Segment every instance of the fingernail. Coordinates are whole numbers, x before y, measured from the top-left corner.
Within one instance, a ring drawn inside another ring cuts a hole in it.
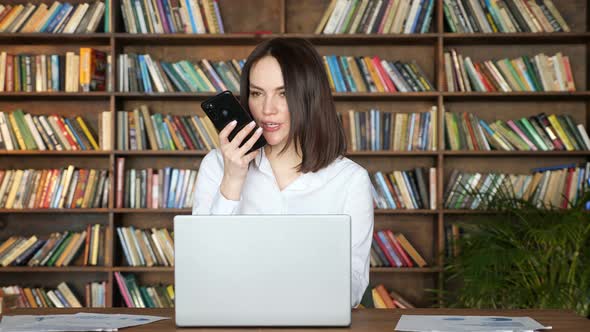
[[[255,125],[255,121],[253,121],[248,124],[250,127],[251,127]]]
[[[260,126],[256,131],[256,133],[258,133],[262,132],[262,128]]]
[[[237,120],[234,120],[230,122],[230,126],[231,124],[232,126],[237,124]]]

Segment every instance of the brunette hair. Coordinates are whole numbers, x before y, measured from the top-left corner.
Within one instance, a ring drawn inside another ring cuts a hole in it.
[[[242,70],[240,92],[240,99],[244,107],[250,112],[248,105],[250,78],[250,69],[258,60],[266,56],[273,56],[278,62],[282,72],[288,107],[290,114],[290,131],[287,143],[280,153],[283,153],[290,144],[299,143],[295,145],[297,153],[301,147],[302,162],[298,167],[298,171],[305,173],[310,172],[315,172],[327,166],[346,151],[346,141],[344,131],[336,112],[329,83],[321,57],[309,41],[299,38],[275,38],[260,43],[249,56]]]

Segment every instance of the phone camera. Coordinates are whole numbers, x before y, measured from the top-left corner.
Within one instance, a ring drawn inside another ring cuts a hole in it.
[[[205,109],[211,111],[209,110],[213,110],[213,105],[211,104],[206,104],[205,107]]]
[[[222,116],[225,118],[227,118],[229,115],[229,111],[225,109],[224,108],[221,112]]]

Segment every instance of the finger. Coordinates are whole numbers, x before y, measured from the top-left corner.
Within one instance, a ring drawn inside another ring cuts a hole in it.
[[[222,144],[228,144],[229,142],[228,137],[231,132],[234,128],[236,126],[237,122],[238,121],[234,120],[229,123],[219,132],[219,137],[221,145]]]
[[[230,143],[233,147],[237,149],[246,136],[251,132],[255,125],[255,124],[254,120],[241,129],[232,140]]]
[[[256,150],[247,154],[243,157],[243,159],[246,163],[250,163],[259,153],[259,149],[257,150]]]
[[[243,146],[239,148],[239,153],[242,155],[246,154],[254,145],[255,144],[262,133],[262,128],[259,127],[249,139],[245,142]]]

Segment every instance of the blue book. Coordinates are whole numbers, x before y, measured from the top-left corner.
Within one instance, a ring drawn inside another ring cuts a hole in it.
[[[177,33],[176,28],[173,20],[172,17],[168,1],[161,1],[162,6],[164,10],[166,18],[166,22],[165,23],[168,28],[169,28],[171,34],[172,33]]]
[[[415,113],[412,113],[408,121],[409,128],[409,132],[407,138],[408,139],[407,146],[407,151],[412,151],[412,140],[415,124]],[[401,133],[404,134],[406,133]]]
[[[432,21],[432,14],[434,6],[434,0],[429,0],[429,3],[426,12],[425,16],[424,21],[421,28],[420,33],[425,33],[429,31],[430,25]]]
[[[26,263],[29,257],[33,256],[33,254],[37,252],[37,251],[45,242],[45,240],[42,240],[38,239],[35,243],[26,250],[20,255],[16,258],[13,264],[16,265],[23,265],[23,263]]]
[[[59,91],[61,87],[60,86],[60,82],[59,75],[60,71],[59,64],[59,56],[55,54],[50,56],[51,62],[52,78],[51,76],[52,86],[52,90],[55,91]]]
[[[383,243],[391,257],[392,257],[397,267],[402,267],[403,265],[402,261],[401,260],[395,252],[392,245],[383,231],[378,231],[377,234]]]
[[[183,83],[183,81],[179,81],[175,75],[173,75],[174,70],[170,64],[164,61],[161,61],[160,63],[164,71],[169,78],[179,91],[185,92],[189,92],[190,90],[187,85],[186,87]]]
[[[68,308],[72,307],[71,306],[60,291],[57,289],[53,290],[53,291],[57,297],[64,307]]]
[[[167,167],[165,168],[164,169],[164,182],[163,180],[164,186],[164,191],[163,193],[164,197],[161,197],[164,206],[167,207],[166,205],[168,201],[168,197],[169,193],[170,183],[171,167]]]
[[[189,180],[189,176],[190,174],[188,170],[180,170],[179,179],[178,183],[179,187],[177,191],[179,191],[180,196],[177,195],[177,199],[175,199],[175,208],[182,208],[182,205],[186,196],[186,190],[182,190],[184,187],[184,183],[188,181]]]
[[[52,208],[57,208],[57,204],[58,204],[61,193],[63,189],[61,185],[60,184],[66,172],[63,168],[56,181],[56,191],[54,191],[53,196],[51,199],[49,207]]]
[[[411,28],[410,31],[411,33],[415,33],[416,31],[416,26],[418,22],[420,15],[420,14],[423,9],[425,0],[420,0],[420,4],[417,11],[413,21],[411,24]],[[417,1],[419,0],[414,0]]]
[[[390,191],[389,190],[383,175],[381,171],[375,173],[375,178],[377,182],[377,184],[381,187],[383,195],[384,195],[391,209],[396,209],[397,207]]]
[[[65,17],[68,13],[73,7],[72,5],[66,2],[60,8],[58,13],[53,17],[51,21],[47,26],[44,32],[53,33],[56,28],[61,21],[65,19]]]
[[[56,8],[56,9],[46,21],[43,25],[39,31],[40,32],[47,32],[46,30],[48,26],[52,23],[53,20],[59,13],[64,6],[64,4],[60,3],[59,3]]]
[[[421,205],[418,202],[416,197],[419,195],[418,190],[414,185],[411,178],[408,174],[408,171],[401,171],[402,176],[404,179],[405,184],[411,200],[413,204],[416,208],[420,208]]]
[[[176,195],[178,181],[179,175],[179,170],[175,168],[172,171],[170,183],[169,188],[169,193],[167,201],[167,208],[175,208],[174,203]]]
[[[329,65],[333,73],[333,79],[335,83],[336,86],[337,84],[337,92],[347,92],[345,83],[344,82],[342,74],[339,68],[338,63],[337,56],[328,56],[329,60],[330,60]]]
[[[187,9],[189,18],[190,18],[190,23],[192,28],[192,32],[193,30],[196,34],[198,30],[197,29],[196,23],[194,19],[194,15],[192,11],[192,9],[190,5],[190,1],[189,0],[185,0],[185,5]],[[191,31],[187,31],[188,34]]]
[[[175,150],[173,145],[174,143],[172,139],[172,137],[170,133],[170,129],[169,129],[167,124],[166,123],[162,121],[161,124],[164,133],[166,137],[166,142],[168,143],[169,149],[170,150]]]
[[[129,240],[132,241],[131,245],[133,245],[137,251],[140,262],[139,261],[140,265],[145,266],[146,264],[145,258],[144,258],[136,236],[135,228],[133,226],[129,226],[130,231],[131,235]]]
[[[150,80],[146,62],[143,55],[138,55],[138,61],[140,66],[141,72],[141,76],[144,87],[145,92],[153,92],[153,91]]]
[[[69,127],[77,142],[80,146],[82,150],[90,150],[90,147],[86,147],[82,140],[78,134],[74,129],[74,127],[71,122],[70,119],[64,117],[64,123]]]
[[[133,266],[130,254],[125,241],[124,238],[121,227],[117,227],[117,232],[121,245],[121,246],[123,249],[124,255],[128,265],[131,266]]]
[[[343,71],[343,74],[345,77],[351,92],[357,92],[358,90],[354,81],[351,74],[347,59],[343,56],[339,56],[338,58],[342,67]]]
[[[419,147],[420,150],[426,150],[427,148],[429,134],[429,130],[431,119],[431,115],[429,112],[425,112],[421,114],[421,119],[423,118],[424,119],[423,123],[421,127],[421,133],[422,133],[420,142]]]

